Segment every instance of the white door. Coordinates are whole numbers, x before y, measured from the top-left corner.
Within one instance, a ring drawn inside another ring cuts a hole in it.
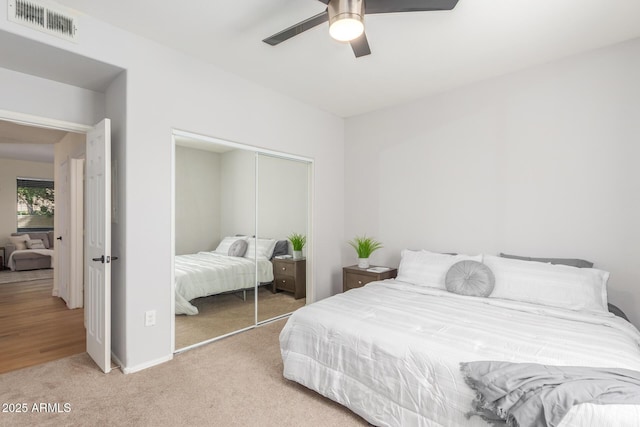
[[[54,294],[62,298],[70,309],[83,308],[84,274],[84,203],[83,199],[84,185],[84,159],[72,159],[64,160],[58,167],[58,179],[56,185],[56,200],[57,212],[55,256],[56,266],[54,270]]]
[[[84,159],[70,159],[69,178],[69,229],[68,246],[69,250],[68,254],[69,260],[68,266],[69,270],[68,276],[69,286],[68,292],[69,300],[67,304],[70,309],[78,308],[82,308],[84,304],[84,232]]]
[[[54,248],[55,254],[56,266],[54,270],[54,289],[57,289],[57,295],[65,301],[68,307],[70,302],[69,285],[69,202],[69,161],[64,161],[58,167],[58,182],[56,182],[56,208],[57,226],[55,230],[56,240]]]
[[[86,339],[87,353],[106,374],[111,370],[111,231],[110,211],[111,207],[110,130],[110,119],[105,119],[87,133],[86,156],[85,239],[85,260],[86,282],[85,297]]]

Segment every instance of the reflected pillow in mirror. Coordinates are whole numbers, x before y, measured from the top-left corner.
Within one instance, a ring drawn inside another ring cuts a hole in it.
[[[278,240],[275,245],[272,257],[280,256],[289,254],[289,241],[287,240]]]
[[[271,259],[273,254],[276,243],[276,240],[270,239],[256,238],[258,239],[248,239],[248,248],[244,256],[246,258],[252,259],[256,257],[258,258]]]
[[[238,257],[243,257],[245,254],[247,250],[248,244],[246,240],[236,240],[229,248],[228,253],[229,256]]]
[[[227,255],[232,244],[239,240],[246,240],[246,238],[244,237],[232,237],[228,236],[223,239],[219,244],[215,250],[215,252],[220,254]]]
[[[490,295],[494,288],[495,282],[495,278],[491,270],[483,263],[471,260],[463,260],[452,265],[446,275],[445,282],[447,291],[461,295],[482,297],[486,297]]]

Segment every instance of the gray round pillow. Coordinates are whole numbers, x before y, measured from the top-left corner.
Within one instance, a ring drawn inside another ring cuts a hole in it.
[[[446,275],[445,280],[446,289],[450,292],[462,295],[486,297],[490,295],[494,288],[495,278],[491,270],[484,264],[480,262],[469,260],[465,260],[456,263],[451,266]]]
[[[243,239],[240,239],[236,241],[229,247],[228,254],[230,256],[239,257],[243,257],[247,251],[248,245],[247,241]]]

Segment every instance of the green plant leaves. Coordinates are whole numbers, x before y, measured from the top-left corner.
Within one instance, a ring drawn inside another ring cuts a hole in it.
[[[370,237],[366,237],[366,235],[361,236],[357,236],[352,240],[348,242],[356,251],[359,258],[369,258],[374,251],[383,247],[382,243]]]
[[[298,233],[291,233],[287,238],[292,244],[293,250],[296,251],[302,251],[302,250],[306,243],[306,236]]]

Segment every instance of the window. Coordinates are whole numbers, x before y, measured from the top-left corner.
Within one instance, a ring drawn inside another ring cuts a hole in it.
[[[54,182],[50,180],[23,178],[17,178],[17,232],[40,231],[46,231],[53,230],[54,222]]]

